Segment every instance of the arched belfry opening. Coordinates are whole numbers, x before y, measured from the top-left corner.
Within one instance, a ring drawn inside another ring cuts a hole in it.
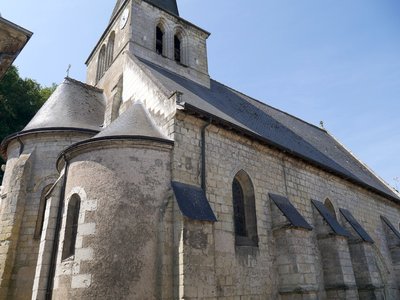
[[[174,58],[176,62],[181,63],[182,63],[182,40],[181,35],[177,34],[175,34],[174,37]]]
[[[106,51],[106,56],[105,65],[106,65],[105,69],[108,69],[111,65],[113,61],[114,55],[115,34],[114,30],[110,35],[109,39],[108,40]]]
[[[106,53],[106,47],[107,46],[103,45],[99,53],[98,61],[97,65],[96,82],[97,82],[102,78],[105,72]]]
[[[165,32],[164,27],[160,24],[156,26],[156,50],[157,54],[164,55],[165,55],[165,41],[164,43],[165,36]]]
[[[241,170],[235,176],[232,182],[233,218],[234,216],[235,246],[258,246],[257,222],[254,189],[252,182],[249,176],[245,171]]]

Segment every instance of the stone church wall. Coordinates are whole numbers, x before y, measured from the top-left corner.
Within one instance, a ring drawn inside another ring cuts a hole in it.
[[[388,299],[395,299],[398,295],[398,287],[380,215],[384,215],[396,225],[400,217],[400,207],[392,202],[352,184],[338,177],[323,171],[294,158],[217,126],[211,125],[206,130],[206,160],[207,196],[219,222],[212,225],[198,225],[194,223],[187,227],[192,233],[199,230],[208,236],[209,244],[203,250],[214,254],[214,262],[198,274],[200,278],[209,274],[214,277],[210,282],[189,276],[193,282],[184,282],[192,289],[187,291],[190,295],[189,299],[199,296],[204,287],[215,285],[215,295],[208,298],[231,299],[236,295],[243,295],[241,299],[278,299],[279,293],[284,300],[285,287],[280,284],[280,274],[285,271],[282,253],[278,245],[282,242],[274,229],[274,205],[268,197],[269,192],[287,197],[300,213],[314,228],[308,235],[298,234],[294,230],[286,233],[285,240],[289,246],[292,239],[297,245],[297,261],[288,263],[287,268],[294,267],[300,270],[301,279],[290,276],[284,278],[285,285],[293,280],[300,298],[296,298],[296,289],[292,288],[292,299],[326,299],[324,277],[322,260],[315,227],[319,226],[314,217],[311,199],[323,201],[328,198],[334,205],[336,213],[339,217],[339,208],[349,209],[376,243],[365,247],[370,247],[379,274],[371,274],[381,278],[385,285],[384,293]],[[198,186],[200,182],[200,162],[201,129],[206,122],[178,111],[175,126],[175,143],[172,174],[174,180]],[[250,177],[254,185],[259,243],[257,248],[235,247],[232,198],[232,181],[236,173],[243,169]],[[338,249],[349,250],[347,241],[338,241]],[[342,257],[344,267],[349,267],[348,254]],[[195,251],[188,245],[186,251],[191,252]],[[354,269],[357,274],[367,270]],[[311,287],[311,291],[306,292],[306,286]],[[286,257],[293,260],[294,254]],[[203,226],[210,228],[201,230]],[[344,221],[339,219],[343,226]]]
[[[170,154],[171,146],[149,141],[114,141],[105,142],[100,146],[89,146],[76,152],[70,163],[66,185],[64,214],[62,223],[54,288],[54,299],[172,299],[173,258],[172,195],[170,189]],[[75,254],[67,258],[62,258],[65,239],[66,214],[68,203],[74,195],[79,197],[81,204]]]
[[[40,233],[35,237],[37,224],[42,215],[39,208],[44,189],[55,182],[59,175],[55,167],[56,160],[60,152],[70,145],[88,137],[88,134],[76,133],[66,133],[50,134],[42,133],[40,134],[32,134],[20,138],[24,144],[23,154],[19,156],[20,144],[15,140],[8,146],[8,157],[1,199],[1,240],[3,241],[0,245],[0,264],[3,271],[1,278],[0,299],[5,299],[9,296],[13,299],[31,299],[32,289],[39,249]],[[3,268],[6,264],[7,268]]]

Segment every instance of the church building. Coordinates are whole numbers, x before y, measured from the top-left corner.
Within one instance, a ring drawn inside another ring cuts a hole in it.
[[[0,196],[0,299],[16,300],[117,299],[158,300],[192,299],[233,300],[400,299],[400,195],[377,176],[325,130],[245,95],[210,78],[208,70],[207,47],[208,32],[181,17],[175,0],[117,0],[108,25],[87,60],[86,84],[67,77],[24,129],[5,138],[1,145],[1,154],[7,161]]]

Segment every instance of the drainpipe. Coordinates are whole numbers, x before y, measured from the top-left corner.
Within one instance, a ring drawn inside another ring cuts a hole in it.
[[[204,125],[201,129],[201,188],[202,188],[205,193],[206,191],[206,152],[205,133],[206,129],[211,125],[212,121],[212,119],[209,119],[207,124]]]
[[[51,300],[52,298],[54,281],[56,265],[57,253],[59,245],[59,241],[61,226],[62,217],[64,204],[65,193],[67,180],[67,176],[69,167],[69,162],[63,153],[63,158],[65,163],[64,174],[63,186],[62,186],[57,216],[54,239],[51,256],[50,266],[49,271],[46,291],[46,295],[45,300]]]

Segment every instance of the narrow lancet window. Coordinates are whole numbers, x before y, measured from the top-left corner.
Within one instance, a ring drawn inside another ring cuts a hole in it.
[[[113,31],[110,35],[107,45],[106,52],[106,61],[105,65],[107,70],[111,65],[113,61],[114,51],[115,38],[115,34]]]
[[[177,62],[181,63],[181,40],[176,34],[174,37],[174,58]]]
[[[252,182],[246,172],[240,170],[232,181],[232,192],[233,208],[234,220],[235,242],[236,246],[258,246],[257,222],[256,217],[256,212],[254,190]]]
[[[164,37],[164,33],[160,26],[157,26],[156,29],[156,50],[157,54],[163,55],[164,47],[164,42],[163,44]]]
[[[238,236],[243,236],[243,237],[247,236],[246,231],[245,209],[244,201],[244,197],[242,188],[238,180],[235,178],[233,181],[232,187],[233,199],[234,213],[234,217],[235,235]]]
[[[337,220],[337,215],[336,217],[335,209],[332,203],[329,199],[326,199],[324,203],[325,206],[329,211],[333,217]]]
[[[37,220],[34,235],[34,239],[40,239],[43,228],[45,212],[46,210],[47,201],[46,196],[52,186],[52,183],[44,188],[41,194],[40,202],[39,204],[39,208]]]
[[[77,234],[78,230],[78,225],[80,206],[80,199],[78,195],[73,195],[70,200],[68,206],[66,222],[64,242],[63,248],[62,259],[65,259],[75,254],[75,250]]]
[[[106,57],[106,49],[105,45],[103,45],[99,53],[98,63],[97,67],[96,82],[98,82],[103,76],[105,72]]]

